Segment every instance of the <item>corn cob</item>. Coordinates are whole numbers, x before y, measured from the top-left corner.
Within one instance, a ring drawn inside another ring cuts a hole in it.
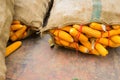
[[[17,24],[15,25],[11,25],[11,30],[13,31],[21,29],[23,26],[24,25]]]
[[[13,36],[12,35],[10,39],[13,41],[16,41],[25,31],[27,28],[26,26],[23,26],[22,29],[19,30],[15,32]]]
[[[88,53],[89,51],[87,47],[86,49],[86,47],[81,45],[80,47],[79,45],[79,51],[83,53]]]
[[[6,49],[5,57],[9,56],[9,55],[17,49],[22,45],[22,42],[20,41],[16,41],[18,42],[15,42],[8,46]]]
[[[95,46],[95,47],[100,54],[102,56],[106,56],[108,54],[108,50],[107,52],[106,48],[103,47],[105,46],[103,46],[99,43],[98,42]]]
[[[73,27],[71,26],[64,26],[66,27],[62,27],[61,30],[68,32],[70,32],[70,29]]]
[[[90,54],[99,55],[99,53],[96,49],[92,49],[92,46],[90,42],[88,41],[81,41],[82,46],[83,44],[87,49],[88,47],[88,49],[90,52]]]
[[[70,42],[73,42],[74,41],[72,37],[71,38],[71,34],[70,36],[67,32],[60,30],[50,30],[50,34],[51,33],[63,40]]]
[[[60,37],[55,37],[55,41],[56,40],[63,46],[69,46],[70,43],[59,38]]]
[[[116,25],[112,26],[112,28],[116,30],[116,29],[120,29],[120,26]]]
[[[88,41],[88,38],[84,35],[78,31],[74,28],[71,28],[70,31],[70,35],[72,35],[74,37],[78,38],[78,40],[83,41]]]
[[[118,47],[115,43],[110,40],[106,38],[101,38],[98,40],[99,39],[95,40],[102,44],[106,46],[114,47]]]
[[[87,26],[82,26],[82,32],[86,34],[96,38],[100,38],[101,36],[101,32],[93,29]],[[78,25],[73,25],[73,27],[77,29],[79,31],[80,26]]]
[[[85,46],[79,45],[77,44],[79,43],[73,42],[71,43],[70,44],[68,47],[78,50],[83,53],[88,53],[89,51]]]
[[[111,39],[111,40],[117,44],[120,44],[120,36],[118,35],[114,35],[116,36],[112,36]]]
[[[118,30],[111,30],[104,33],[103,33],[102,37],[109,37],[120,34],[120,29],[116,29]]]
[[[97,30],[104,31],[103,27],[101,27],[105,25],[102,24],[101,24],[93,22],[92,24],[91,22],[90,26],[89,24],[90,28]],[[110,27],[106,26],[105,26],[106,28],[106,30],[110,30]]]

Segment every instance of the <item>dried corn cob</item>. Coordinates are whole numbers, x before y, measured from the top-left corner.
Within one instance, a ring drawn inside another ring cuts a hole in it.
[[[67,32],[60,30],[50,30],[50,34],[51,33],[63,40],[70,42],[73,42],[74,41],[72,37],[71,38],[71,34],[70,36]]]
[[[99,43],[98,42],[95,46],[95,47],[100,54],[102,56],[106,56],[108,53],[107,49]]]
[[[78,40],[83,41],[88,41],[88,38],[84,35],[78,31],[74,28],[71,28],[70,31],[70,35],[72,35],[74,37],[78,38]]]
[[[109,26],[105,26],[105,25],[93,22],[93,24],[92,22],[89,26],[93,29],[103,31],[110,30],[110,27]]]
[[[96,38],[100,38],[101,36],[101,32],[93,29],[87,26],[82,26],[82,30],[81,31],[86,34]],[[79,32],[80,26],[81,25],[73,25],[73,27],[77,29]]]
[[[64,26],[66,27],[62,27],[61,30],[68,32],[70,32],[70,29],[73,27],[71,26]]]
[[[17,41],[15,40],[19,39],[20,36],[23,35],[23,34],[27,28],[26,26],[23,26],[22,29],[19,30],[15,32],[13,36],[12,35],[10,39],[13,41]]]
[[[120,29],[116,29],[118,30],[111,30],[104,33],[103,33],[102,37],[109,37],[120,34]]]
[[[120,29],[120,26],[119,25],[115,25],[111,27],[116,30],[116,29]]]
[[[21,29],[23,26],[24,25],[17,24],[15,25],[11,25],[11,30],[13,31]]]
[[[120,36],[118,35],[114,35],[116,36],[112,36],[111,39],[111,40],[117,44],[120,44]]]

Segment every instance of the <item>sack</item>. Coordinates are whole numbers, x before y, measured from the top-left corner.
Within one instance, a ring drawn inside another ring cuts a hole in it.
[[[120,45],[120,23],[120,17],[119,0],[112,1],[106,0],[107,1],[101,0],[54,0],[53,8],[52,8],[49,19],[48,20],[47,26],[40,31],[42,32],[49,31],[52,36],[53,40],[54,43],[59,45],[65,47],[80,51],[80,52],[98,55],[105,56],[109,53],[108,52],[107,47],[119,47]],[[100,24],[101,23],[103,24]]]
[[[67,25],[80,24],[87,24],[92,22],[96,22],[109,24],[113,25],[116,24],[120,24],[120,10],[119,6],[120,2],[119,0],[110,1],[112,0],[54,0],[54,2],[51,12],[50,17],[49,17],[47,26],[42,30],[47,30],[54,27],[59,27]]]
[[[5,62],[5,58],[4,54],[6,49],[6,45],[9,37],[9,28],[12,21],[13,13],[13,7],[14,1],[12,0],[0,0],[0,7],[1,5],[0,10],[0,80],[5,80],[6,67]]]
[[[25,24],[25,25],[32,26],[33,29],[38,30],[42,28],[44,18],[48,10],[49,6],[50,0],[15,0],[15,11],[14,20],[18,20]]]

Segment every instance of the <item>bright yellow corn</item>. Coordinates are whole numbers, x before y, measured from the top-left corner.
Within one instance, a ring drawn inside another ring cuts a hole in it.
[[[50,34],[51,33],[63,40],[70,42],[73,42],[74,41],[72,37],[71,38],[71,34],[70,36],[67,32],[60,30],[50,30]]]
[[[115,25],[111,27],[114,29],[120,29],[120,26],[119,25]]]
[[[101,32],[97,30],[95,30],[87,26],[82,26],[82,32],[93,37],[97,38],[101,37]],[[80,26],[78,25],[74,25],[72,26],[78,30],[80,29]]]
[[[70,29],[73,27],[71,26],[64,26],[66,27],[62,27],[61,30],[68,32],[70,32]]]
[[[103,33],[102,37],[108,37],[120,34],[120,29],[116,29],[118,30],[110,30],[108,33],[108,31],[104,33]]]
[[[16,41],[18,42],[15,42],[8,46],[6,49],[5,57],[9,56],[9,55],[17,49],[22,45],[22,42],[20,41]]]
[[[93,22],[94,23],[92,23],[89,25],[92,29],[104,31],[102,26],[104,25],[102,24],[101,24]],[[106,30],[110,30],[110,27],[108,26],[106,26]]]
[[[13,31],[21,29],[23,26],[24,25],[17,24],[15,25],[11,25],[11,30]]]
[[[108,53],[107,49],[102,45],[98,43],[97,43],[95,47],[98,52],[99,52],[101,56],[106,56]]]
[[[89,51],[87,47],[86,49],[86,47],[81,45],[80,47],[79,45],[79,51],[83,53],[88,53]]]
[[[111,39],[111,40],[117,44],[120,44],[120,36],[118,35],[114,35],[116,36],[112,36]]]
[[[17,41],[15,40],[19,39],[20,36],[23,35],[24,31],[25,32],[27,28],[28,27],[24,26],[22,28],[14,33],[13,36],[12,35],[10,39],[13,41]]]
[[[71,28],[70,31],[70,35],[71,35],[76,38],[78,38],[78,40],[83,41],[88,41],[88,38],[84,35],[78,31],[74,28]]]
[[[58,43],[59,42],[62,46],[69,46],[70,43],[61,39],[57,37],[55,37],[55,41],[56,39]]]

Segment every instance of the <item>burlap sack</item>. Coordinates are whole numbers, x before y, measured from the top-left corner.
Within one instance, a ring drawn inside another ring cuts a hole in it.
[[[114,24],[120,24],[120,5],[119,7],[120,1],[118,0],[54,0],[54,2],[50,15],[47,26],[41,31],[44,31],[50,29],[54,27],[59,27],[67,25],[78,24],[86,24],[92,22],[97,22],[109,24],[113,25]]]
[[[49,0],[15,0],[15,11],[14,20],[18,20],[25,24],[25,25],[32,26],[33,29],[38,30],[42,28],[41,26],[43,25],[43,21],[45,16],[47,12],[49,7],[49,3],[52,1]]]
[[[6,49],[6,45],[9,37],[9,33],[10,29],[9,28],[13,18],[12,19],[13,15],[13,8],[14,10],[13,6],[14,2],[13,0],[0,0],[0,80],[5,80],[6,67],[5,62],[5,58],[4,54]]]

